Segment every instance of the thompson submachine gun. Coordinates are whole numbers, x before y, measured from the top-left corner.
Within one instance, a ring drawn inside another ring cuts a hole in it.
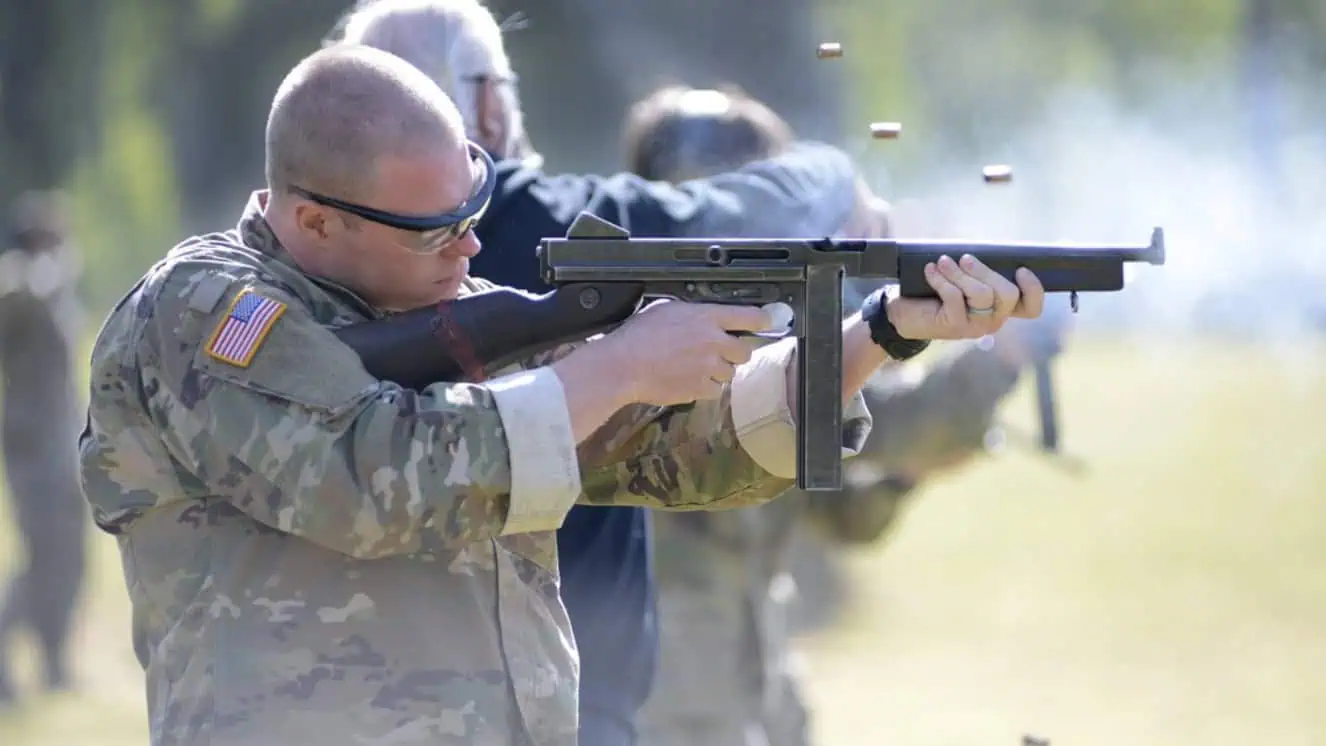
[[[797,406],[798,451],[797,486],[805,490],[836,490],[842,488],[841,435],[842,282],[845,276],[896,280],[902,297],[936,297],[924,277],[924,267],[942,256],[972,255],[1010,280],[1021,266],[1035,272],[1048,292],[1107,292],[1123,289],[1125,262],[1165,263],[1162,229],[1154,228],[1148,245],[1131,245],[883,239],[794,238],[776,239],[688,238],[631,238],[623,228],[583,212],[564,238],[544,239],[538,252],[543,280],[557,289],[539,296],[505,288],[471,295],[435,306],[337,330],[338,337],[358,352],[370,374],[416,389],[438,381],[472,380],[557,345],[611,330],[638,310],[646,299],[667,298],[685,301],[763,306],[781,301],[795,312],[788,332],[797,338],[798,391]]]

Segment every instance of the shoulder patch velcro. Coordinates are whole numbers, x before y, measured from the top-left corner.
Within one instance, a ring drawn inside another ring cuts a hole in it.
[[[208,343],[206,351],[209,356],[220,361],[243,368],[248,367],[275,324],[287,308],[286,304],[264,296],[251,289],[245,289],[233,300],[227,313],[221,320]]]
[[[203,278],[195,287],[191,293],[188,302],[189,309],[206,314],[212,312],[220,302],[226,292],[235,281],[231,276],[213,274]]]

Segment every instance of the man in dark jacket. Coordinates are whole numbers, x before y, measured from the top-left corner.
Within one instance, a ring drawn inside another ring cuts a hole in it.
[[[430,74],[457,103],[472,138],[499,160],[497,186],[490,207],[476,230],[485,249],[471,260],[471,274],[500,284],[543,292],[534,250],[541,239],[564,235],[579,212],[587,210],[640,236],[714,236],[827,235],[838,230],[858,206],[857,180],[850,159],[831,147],[808,143],[796,145],[789,154],[707,179],[672,186],[626,174],[609,177],[546,174],[525,133],[511,69],[494,17],[475,0],[435,0],[431,2],[380,0],[354,11],[342,24],[345,42],[365,44],[392,52]],[[558,536],[562,593],[574,630],[581,657],[580,742],[583,746],[624,746],[636,742],[635,716],[649,694],[656,665],[658,641],[648,511],[634,507],[576,507],[570,512]]]
[[[851,201],[852,177],[846,162],[825,148],[808,147],[795,156],[760,163],[740,172],[673,188],[624,175],[607,178],[576,175],[548,176],[536,167],[508,161],[499,166],[497,193],[477,231],[485,249],[470,262],[473,275],[504,284],[542,292],[534,248],[542,237],[564,235],[575,215],[583,209],[623,226],[637,236],[716,235],[750,235],[774,221],[750,219],[751,228],[739,229],[745,213],[757,213],[787,221],[786,234],[830,234],[845,212],[789,217],[799,203]],[[654,675],[658,641],[649,512],[636,507],[574,507],[557,536],[564,597],[581,652],[581,743],[590,746],[635,742],[634,714],[647,698]],[[705,230],[709,224],[729,226],[721,230]]]

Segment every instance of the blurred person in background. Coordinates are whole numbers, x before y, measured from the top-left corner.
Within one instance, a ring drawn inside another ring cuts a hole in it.
[[[25,550],[20,570],[11,581],[0,606],[0,706],[17,697],[8,658],[18,631],[30,630],[38,641],[44,688],[60,691],[72,685],[68,649],[73,619],[84,576],[87,523],[77,475],[77,458],[74,444],[79,425],[73,360],[82,324],[78,296],[79,260],[69,240],[68,218],[61,193],[32,191],[21,196],[14,206],[8,239],[0,253],[0,373],[3,377],[3,427],[0,434],[13,517]]]
[[[788,569],[788,548],[797,530],[809,529],[835,546],[876,542],[895,526],[903,505],[920,483],[967,463],[981,453],[998,404],[1013,389],[1021,371],[1039,352],[1031,342],[1059,336],[1057,327],[1010,322],[993,340],[952,346],[927,368],[894,368],[877,372],[862,391],[877,423],[861,454],[847,463],[847,486],[841,492],[812,495],[797,490],[769,504],[718,513],[661,513],[653,519],[661,644],[658,679],[641,715],[641,743],[645,746],[804,746],[810,739],[807,713],[790,649],[789,610],[798,593]],[[668,86],[638,102],[629,113],[624,137],[630,169],[645,178],[678,182],[707,176],[781,153],[793,142],[793,132],[780,116],[734,87],[716,90]],[[844,235],[888,234],[888,204],[875,198],[870,211],[842,230]],[[844,293],[864,297],[870,290],[857,280]]]
[[[532,291],[548,290],[539,277],[535,250],[540,239],[564,235],[579,212],[588,211],[628,229],[635,236],[731,235],[825,235],[841,229],[846,206],[855,198],[853,166],[840,152],[823,145],[789,142],[786,152],[767,160],[707,170],[704,178],[673,186],[624,173],[609,177],[544,173],[524,124],[515,76],[503,44],[502,32],[491,13],[476,0],[378,0],[353,9],[339,25],[341,42],[364,44],[391,52],[425,72],[458,103],[468,134],[498,161],[498,181],[492,202],[475,231],[486,249],[471,259],[471,273],[487,280]],[[636,742],[634,716],[648,694],[656,665],[657,638],[648,512],[638,507],[573,507],[557,536],[562,592],[580,648],[581,666],[580,725],[583,746],[627,745]]]

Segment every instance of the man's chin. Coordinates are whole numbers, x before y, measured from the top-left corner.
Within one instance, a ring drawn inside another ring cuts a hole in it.
[[[462,289],[464,280],[464,276],[457,278],[450,278],[434,283],[431,304],[433,304],[444,301],[454,300],[460,296]]]

